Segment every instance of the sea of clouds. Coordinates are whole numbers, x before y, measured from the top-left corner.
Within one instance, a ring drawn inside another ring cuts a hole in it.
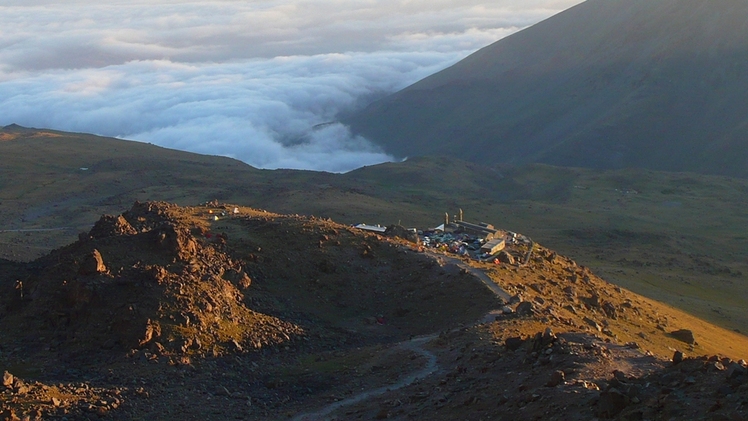
[[[0,5],[0,123],[98,134],[137,140],[188,151],[234,157],[259,168],[292,168],[340,172],[393,159],[367,140],[353,134],[342,124],[323,124],[334,121],[339,112],[355,109],[378,97],[396,91],[450,65],[486,45],[575,4],[581,0],[333,0],[201,0],[95,1],[5,0]]]

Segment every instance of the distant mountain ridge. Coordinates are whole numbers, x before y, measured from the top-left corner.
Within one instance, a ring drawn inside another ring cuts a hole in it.
[[[397,156],[448,155],[486,164],[539,162],[556,165],[601,168],[640,167],[673,171],[690,171],[748,177],[748,113],[748,8],[748,2],[733,0],[590,0],[485,48],[453,66],[372,104],[362,111],[343,119],[356,132],[364,135]]]

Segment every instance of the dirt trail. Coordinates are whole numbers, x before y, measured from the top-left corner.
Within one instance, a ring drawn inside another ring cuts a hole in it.
[[[60,227],[58,228],[47,228],[25,229],[18,229],[0,230],[0,233],[12,233],[33,232],[43,232],[62,231],[66,231],[74,229],[70,227]]]
[[[498,285],[484,272],[480,269],[471,266],[467,264],[460,259],[439,254],[432,254],[432,256],[439,258],[456,265],[462,269],[466,270],[479,279],[498,297],[502,299],[505,303],[510,301],[511,295],[509,294]]]
[[[403,388],[434,373],[439,369],[436,355],[422,347],[423,345],[436,338],[438,334],[430,334],[399,343],[395,348],[411,350],[427,358],[427,363],[425,367],[413,373],[393,384],[362,392],[351,397],[328,405],[315,412],[299,414],[291,421],[320,421],[328,419],[327,416],[341,408],[355,404],[374,397],[380,396],[391,391]],[[498,297],[507,302],[512,297],[480,269],[471,266],[457,258],[430,253],[435,258],[442,259],[463,269],[474,275],[480,280]],[[491,312],[475,323],[482,323],[495,317],[495,312]]]
[[[423,345],[436,338],[438,335],[433,334],[426,336],[419,337],[398,344],[395,348],[409,350],[419,354],[427,359],[426,366],[410,374],[399,381],[393,384],[362,392],[351,397],[328,405],[321,409],[315,412],[300,414],[293,418],[293,421],[310,421],[325,420],[327,416],[338,409],[358,403],[373,397],[380,396],[388,392],[400,389],[410,385],[417,381],[429,376],[438,370],[437,358],[435,354],[423,348]]]

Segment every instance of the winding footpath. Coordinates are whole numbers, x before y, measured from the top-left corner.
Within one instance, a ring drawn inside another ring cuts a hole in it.
[[[438,370],[437,359],[436,355],[421,347],[425,344],[437,337],[437,335],[429,335],[412,339],[398,344],[394,349],[403,349],[412,351],[419,354],[427,359],[426,366],[410,374],[397,382],[393,384],[362,392],[346,399],[332,403],[315,412],[299,414],[291,420],[294,421],[311,421],[324,420],[326,416],[339,409],[348,406],[361,402],[370,398],[380,396],[386,393],[403,388],[412,384],[417,381],[427,377]]]
[[[326,420],[329,415],[337,410],[395,390],[401,389],[429,376],[439,370],[435,354],[423,348],[425,344],[438,337],[438,333],[422,336],[398,343],[393,349],[403,349],[412,351],[426,358],[427,362],[424,367],[410,374],[393,384],[362,392],[350,397],[330,404],[315,412],[302,413],[295,416],[291,421],[319,421]],[[469,272],[485,284],[495,295],[506,303],[512,297],[498,285],[486,274],[482,270],[472,267],[458,258],[432,253],[427,253],[432,257],[443,260]],[[482,323],[494,317],[490,312],[488,316],[477,323]]]
[[[511,296],[497,284],[483,271],[477,268],[471,266],[458,258],[438,254],[432,254],[432,256],[440,258],[467,271],[476,277],[498,297],[505,302],[509,302]]]

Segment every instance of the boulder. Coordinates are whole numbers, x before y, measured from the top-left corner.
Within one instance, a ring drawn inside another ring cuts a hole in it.
[[[93,251],[84,257],[80,265],[79,270],[80,275],[92,275],[99,274],[107,272],[107,268],[104,263],[101,255],[98,250],[94,249]]]
[[[557,370],[552,373],[550,378],[548,382],[546,384],[547,387],[553,387],[557,386],[565,381],[565,374],[563,371]]]
[[[153,322],[149,319],[148,319],[143,339],[139,341],[139,346],[143,346],[149,342],[154,338],[160,337],[161,333],[161,327],[157,322]]]
[[[546,348],[557,340],[557,336],[553,332],[550,327],[545,329],[543,333],[538,332],[535,336],[533,340],[533,345],[532,347],[533,351],[540,352],[545,350]]]
[[[526,301],[522,301],[516,308],[516,313],[520,316],[530,315],[534,313],[534,306],[532,302]]]
[[[549,326],[548,328],[546,328],[541,337],[541,342],[544,347],[551,344],[557,340],[557,337],[553,331]]]
[[[531,284],[530,287],[531,288],[540,294],[545,294],[546,292],[546,285],[538,283],[534,283],[536,284]]]
[[[601,306],[600,299],[599,295],[593,293],[590,297],[584,298],[584,302],[591,308],[600,308]]]
[[[517,350],[518,349],[523,345],[525,341],[520,337],[510,337],[512,338],[507,338],[505,341],[505,345],[508,350],[513,351]]]
[[[602,326],[596,321],[588,317],[584,317],[583,321],[600,332],[602,331]]]
[[[386,228],[384,235],[388,237],[394,237],[399,238],[415,243],[419,243],[419,238],[416,232],[414,232],[400,225],[391,225]]]
[[[617,310],[615,306],[611,303],[609,302],[605,302],[605,304],[601,307],[604,312],[608,317],[609,318],[614,320],[617,319]]]
[[[748,370],[740,364],[736,363],[731,363],[727,368],[726,376],[730,379],[738,378],[748,375]]]
[[[497,258],[500,262],[513,265],[514,263],[515,265],[515,260],[513,256],[509,253],[505,251],[501,251],[498,255]]]
[[[7,371],[5,371],[3,377],[3,386],[7,387],[8,388],[12,387],[12,386],[14,382],[14,376],[10,373]]]
[[[576,315],[577,313],[577,311],[575,307],[571,305],[567,305],[563,307],[563,308],[571,313]]]
[[[601,393],[597,404],[596,415],[602,418],[613,418],[626,408],[629,405],[630,401],[629,397],[614,387]]]
[[[683,352],[675,350],[672,360],[673,364],[677,364],[681,363],[684,360],[685,356],[683,353]]]
[[[689,344],[695,344],[696,342],[692,331],[687,329],[681,329],[676,331],[671,332],[671,336],[676,339]]]

